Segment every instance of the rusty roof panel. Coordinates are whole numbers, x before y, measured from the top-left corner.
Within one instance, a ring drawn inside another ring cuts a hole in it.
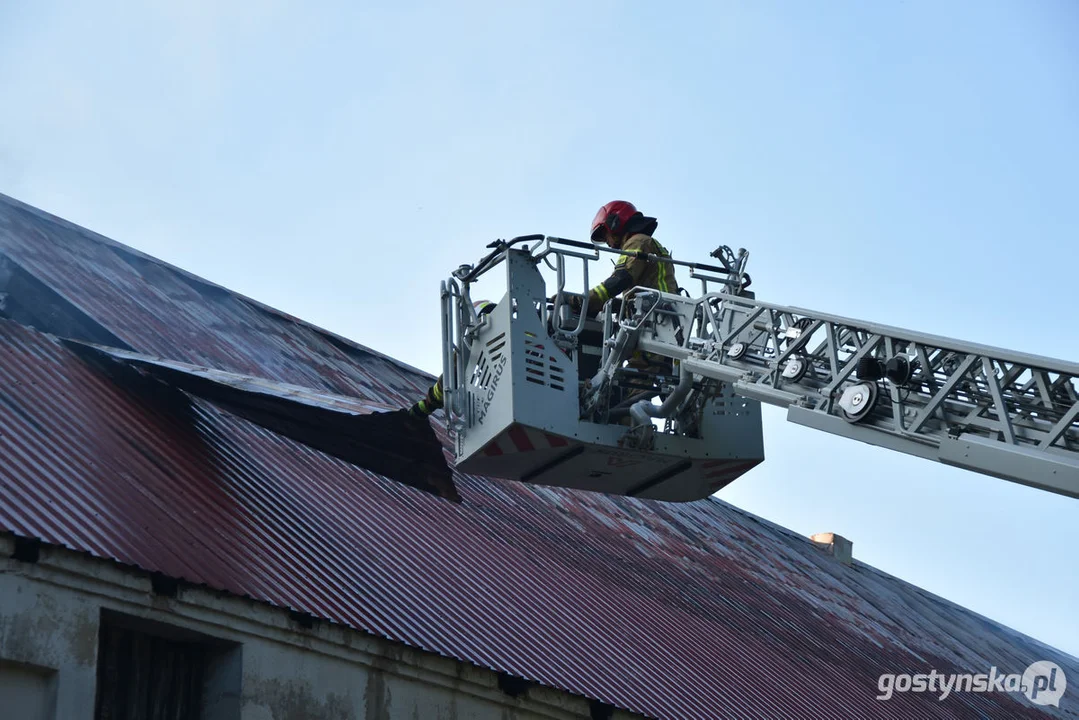
[[[1045,717],[1022,698],[1004,694],[954,694],[943,702],[925,694],[898,695],[887,703],[875,700],[877,676],[886,672],[1022,670],[1031,662],[1049,658],[1079,679],[1078,660],[863,564],[841,565],[807,539],[714,499],[686,504],[668,504],[457,475],[462,503],[451,503],[364,471],[142,375],[107,375],[56,340],[10,320],[0,325],[0,529],[307,613],[424,649],[660,718]],[[415,399],[431,379],[386,358],[229,295],[160,290],[194,282],[162,263],[148,269],[120,259],[122,247],[0,198],[0,253],[57,294],[47,317],[18,304],[21,322],[57,322],[76,331],[110,333],[140,351],[395,406]],[[1077,718],[1069,690],[1055,716]],[[44,292],[27,282],[23,292]]]
[[[23,323],[79,340],[116,345],[156,356],[371,400],[396,404],[414,399],[416,372],[380,354],[298,320],[0,194],[0,252],[8,269],[0,265],[0,292],[4,292],[5,277],[22,274],[35,278],[50,294],[50,313]],[[98,336],[89,337],[82,317],[96,321]],[[103,337],[115,337],[116,343],[107,342]],[[72,331],[58,332],[57,325]]]
[[[274,432],[381,475],[453,501],[459,501],[443,444],[427,419],[415,419],[405,410],[264,379],[157,358],[140,353],[65,339],[67,346],[123,383],[132,380],[146,386],[147,377],[131,378],[132,373],[143,373],[173,388],[181,389]]]

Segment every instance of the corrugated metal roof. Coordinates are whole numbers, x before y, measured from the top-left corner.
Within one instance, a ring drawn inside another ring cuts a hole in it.
[[[380,354],[315,327],[14,200],[0,194],[0,250],[12,265],[41,282],[68,305],[51,307],[48,316],[26,323],[50,332],[56,324],[66,328],[75,321],[59,316],[64,312],[90,317],[102,330],[95,336],[79,336],[86,328],[77,325],[63,335],[106,345],[101,336],[114,336],[120,344],[144,353],[375,401],[395,404],[414,401],[414,384],[419,373]]]
[[[407,409],[374,405],[370,402],[221,370],[214,370],[128,351],[67,339],[65,345],[123,383],[139,370],[173,388],[182,390],[276,433],[388,478],[456,502],[461,500],[453,484],[453,474],[448,462],[449,452],[427,419],[415,419]]]
[[[1042,717],[1027,701],[1003,694],[957,694],[942,703],[929,695],[899,695],[885,703],[875,700],[877,676],[886,672],[1022,670],[1031,662],[1049,658],[1079,679],[1079,661],[862,564],[840,565],[803,538],[719,501],[667,504],[458,476],[463,503],[453,504],[356,468],[153,381],[110,377],[90,366],[54,339],[10,321],[1,321],[0,343],[0,529],[304,612],[441,654],[661,718]],[[394,405],[421,395],[429,377],[220,290],[170,291],[199,283],[118,246],[0,198],[0,253],[63,298],[50,300],[52,319],[81,311],[136,350]],[[1058,716],[1076,718],[1069,690]]]

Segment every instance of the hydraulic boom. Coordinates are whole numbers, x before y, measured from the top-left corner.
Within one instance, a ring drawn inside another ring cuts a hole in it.
[[[787,408],[787,420],[819,430],[1072,497],[1079,497],[1079,364],[1000,349],[757,300],[748,288],[747,253],[723,247],[714,252],[716,266],[673,261],[702,285],[698,298],[636,287],[622,300],[610,300],[597,319],[575,312],[585,295],[566,290],[566,263],[582,260],[585,294],[588,288],[588,263],[616,250],[561,238],[529,236],[491,245],[495,250],[475,266],[462,266],[442,288],[446,406],[460,470],[527,481],[667,500],[691,500],[711,494],[763,460],[759,402]],[[490,316],[480,319],[471,308],[470,286],[483,274],[504,262],[507,274],[507,292]],[[636,352],[670,360],[666,371],[642,372],[627,362]],[[555,292],[549,299],[539,268],[544,263],[556,273]]]

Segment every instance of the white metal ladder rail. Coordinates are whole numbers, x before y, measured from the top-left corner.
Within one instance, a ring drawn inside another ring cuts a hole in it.
[[[1079,364],[989,347],[722,293],[692,299],[650,291],[655,299],[693,314],[692,329],[681,344],[666,339],[653,327],[663,316],[643,313],[639,325],[623,327],[619,332],[635,334],[638,349],[678,359],[684,372],[728,383],[737,395],[788,408],[788,420],[805,426],[1079,499]],[[611,347],[620,347],[616,337],[610,339]]]

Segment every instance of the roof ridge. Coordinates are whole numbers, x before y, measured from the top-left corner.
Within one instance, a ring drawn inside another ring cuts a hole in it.
[[[350,347],[360,352],[368,353],[408,371],[426,378],[435,378],[434,374],[408,364],[387,354],[361,344],[351,339],[273,307],[265,303],[195,274],[178,266],[70,221],[0,192],[0,199],[22,210],[45,220],[77,232],[90,239],[117,251],[131,254],[141,259],[155,264],[191,280],[214,288],[263,312],[294,324],[307,328],[332,340]]]

